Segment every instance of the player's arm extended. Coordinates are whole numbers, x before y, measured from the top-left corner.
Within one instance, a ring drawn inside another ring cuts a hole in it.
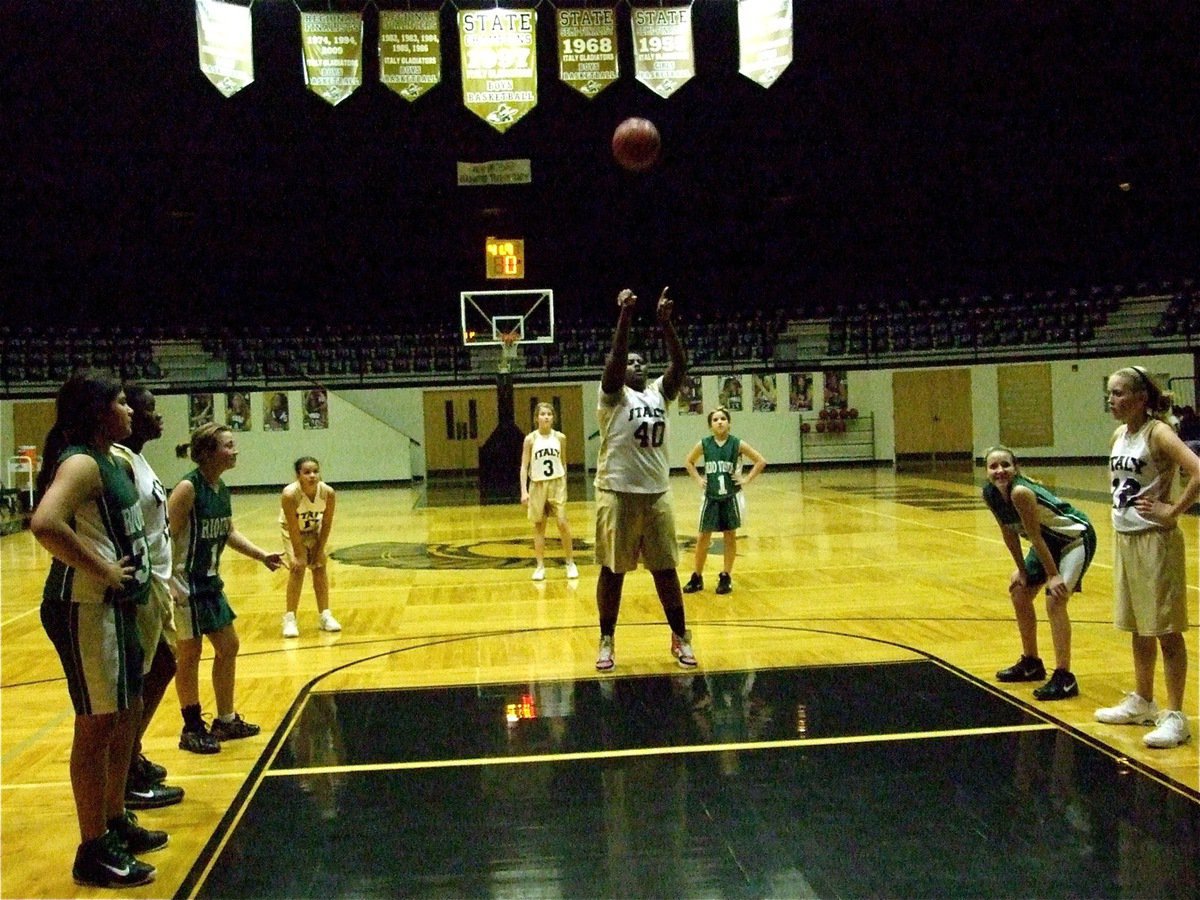
[[[634,308],[638,297],[627,287],[618,294],[619,317],[614,332],[610,352],[606,360],[601,383],[602,392],[606,395],[613,395],[620,392],[625,382],[625,375],[628,365],[628,351],[629,331]]]

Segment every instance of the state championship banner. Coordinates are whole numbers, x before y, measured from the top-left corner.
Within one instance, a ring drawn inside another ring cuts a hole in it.
[[[615,9],[557,9],[558,48],[560,80],[590,99],[619,78]]]
[[[410,103],[441,82],[441,61],[439,13],[435,11],[381,11],[379,13],[379,45],[380,81]]]
[[[362,44],[363,22],[359,13],[307,13],[301,12],[301,28],[305,82],[310,90],[332,105],[336,105],[355,91],[362,83]]]
[[[739,37],[739,72],[765,88],[769,88],[793,60],[793,23],[792,0],[739,0],[738,9]]]
[[[661,97],[667,98],[695,75],[691,11],[690,6],[669,6],[665,7],[632,7],[630,19],[634,48],[635,77]]]
[[[196,0],[196,14],[200,69],[212,84],[227,98],[232,96],[254,81],[251,13],[249,7],[212,0]]]
[[[458,11],[464,105],[498,131],[504,132],[533,108],[537,102],[536,12],[532,10],[508,10],[497,8],[489,11]]]

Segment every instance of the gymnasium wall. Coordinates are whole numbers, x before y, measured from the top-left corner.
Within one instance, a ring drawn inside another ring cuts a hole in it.
[[[237,486],[278,486],[292,479],[292,461],[303,454],[320,458],[325,476],[331,483],[407,480],[425,475],[423,450],[425,435],[421,389],[329,390],[329,429],[311,430],[300,428],[301,391],[288,392],[293,421],[291,431],[262,431],[262,397],[253,394],[254,429],[238,434],[239,466],[226,476],[227,483]],[[1023,457],[1055,459],[1094,458],[1104,456],[1114,423],[1104,408],[1103,387],[1106,374],[1132,361],[1126,357],[1049,362],[1054,443],[1048,446],[1014,447]],[[778,375],[779,407],[770,413],[745,409],[734,413],[733,431],[762,452],[772,464],[793,464],[801,462],[799,414],[788,411],[787,374]],[[875,460],[891,461],[895,446],[892,370],[848,372],[848,403],[875,421]],[[175,456],[175,446],[187,440],[187,396],[166,394],[157,400],[165,422],[164,438],[147,446],[147,456],[165,482],[174,482],[191,467],[190,461]],[[998,364],[970,365],[973,455],[999,441]],[[705,416],[672,413],[671,429],[674,465],[680,466],[688,451],[707,431]],[[589,467],[594,467],[598,443],[594,408],[598,381],[583,383],[585,447]],[[1177,377],[1195,375],[1193,358],[1187,353],[1140,359],[1151,371]],[[7,458],[26,438],[13,433],[13,404],[36,401],[0,401],[0,447]],[[702,376],[701,383],[705,411],[716,405],[723,376]],[[743,374],[745,406],[752,405],[750,372]],[[820,379],[814,386],[815,404],[820,405]]]

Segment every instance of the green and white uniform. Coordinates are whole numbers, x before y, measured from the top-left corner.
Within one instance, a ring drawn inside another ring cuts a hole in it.
[[[177,624],[180,638],[187,639],[218,631],[231,623],[236,618],[224,594],[224,583],[219,572],[220,561],[232,524],[231,494],[222,480],[214,488],[196,468],[184,478],[193,485],[195,498],[183,533],[174,536],[174,575],[172,579],[172,590],[178,609]]]
[[[708,435],[700,441],[703,454],[706,483],[704,495],[701,503],[698,530],[702,533],[737,530],[742,525],[744,508],[744,495],[739,484],[734,478],[740,467],[740,438],[728,434],[724,443],[718,443],[714,436]]]
[[[42,593],[41,620],[62,661],[74,709],[78,715],[97,715],[127,709],[140,693],[143,656],[136,624],[137,606],[148,602],[152,565],[136,490],[128,475],[110,455],[79,444],[64,449],[59,464],[74,455],[87,455],[97,463],[101,482],[101,495],[76,510],[72,526],[80,541],[105,561],[117,562],[128,557],[135,569],[121,588],[113,588],[84,571],[54,558]]]
[[[1059,498],[1042,485],[1018,474],[1012,478],[1009,498],[990,482],[983,487],[983,497],[1001,527],[1012,531],[1028,540],[1029,536],[1011,499],[1011,491],[1019,486],[1027,488],[1035,494],[1040,531],[1064,580],[1072,590],[1081,590],[1082,577],[1094,556],[1097,544],[1096,533],[1086,514]],[[1048,578],[1035,551],[1031,548],[1024,559],[1030,586],[1043,584]],[[1081,547],[1084,554],[1081,567],[1076,574],[1072,565],[1070,572],[1063,564],[1064,557]]]

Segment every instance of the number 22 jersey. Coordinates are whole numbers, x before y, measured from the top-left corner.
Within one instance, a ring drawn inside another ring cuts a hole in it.
[[[1152,429],[1159,424],[1159,420],[1152,418],[1136,432],[1130,433],[1128,426],[1122,428],[1113,443],[1109,458],[1112,494],[1112,523],[1115,531],[1125,533],[1161,529],[1162,525],[1144,518],[1134,506],[1134,501],[1143,495],[1166,500],[1170,492],[1169,472],[1166,478],[1158,467],[1149,447],[1149,436]]]

